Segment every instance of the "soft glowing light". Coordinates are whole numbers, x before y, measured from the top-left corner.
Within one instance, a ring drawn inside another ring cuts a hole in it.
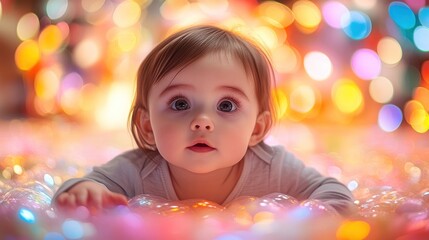
[[[68,0],[48,0],[48,1],[46,4],[46,10],[47,16],[51,19],[55,20],[60,18],[63,17],[67,10],[68,6]]]
[[[394,95],[394,90],[393,85],[391,81],[385,77],[377,77],[371,81],[369,88],[369,92],[372,99],[377,102],[380,103],[386,103],[392,100],[392,99]]]
[[[372,9],[376,6],[377,0],[353,0],[354,4],[360,9],[368,10]]]
[[[423,106],[425,110],[429,112],[429,89],[424,87],[423,87],[420,86],[415,89],[413,99],[414,99],[420,102]]]
[[[69,239],[79,239],[83,237],[84,235],[84,229],[82,225],[79,221],[73,220],[65,220],[62,225],[62,230],[65,237]]]
[[[25,40],[18,46],[15,52],[15,62],[17,67],[22,70],[26,71],[31,69],[39,62],[40,58],[40,50],[38,44],[33,40]]]
[[[36,75],[34,82],[34,89],[37,96],[45,100],[54,98],[56,95],[58,91],[59,87],[59,78],[55,72],[48,69],[41,69]]]
[[[396,1],[395,1],[389,4],[388,11],[391,18],[400,28],[405,29],[411,29],[415,26],[416,22],[416,18],[413,11],[412,10],[408,5],[402,2]]]
[[[45,182],[48,186],[53,187],[55,183],[54,184],[54,180],[52,176],[48,174],[44,174],[44,179],[43,177],[44,181],[44,184]]]
[[[290,108],[295,111],[301,113],[307,113],[311,111],[314,107],[316,103],[316,96],[315,92],[310,86],[302,85],[293,89],[290,95]]]
[[[109,129],[115,128],[119,126],[123,126],[127,121],[128,109],[122,106],[128,106],[132,103],[133,90],[133,86],[129,83],[127,84],[118,82],[111,85],[107,92],[107,99],[104,101],[105,105],[98,107],[96,114],[96,119],[100,126]]]
[[[102,8],[105,3],[105,0],[82,0],[81,4],[83,9],[88,12],[91,13],[96,12]]]
[[[387,104],[382,107],[379,112],[378,119],[378,124],[380,128],[384,131],[388,132],[392,132],[394,131],[401,125],[403,118],[402,112],[400,108],[395,105],[391,104]]]
[[[340,226],[337,230],[336,235],[337,239],[345,239],[362,240],[367,238],[369,234],[371,229],[370,224],[364,221],[355,221],[345,220]]]
[[[343,17],[341,20],[341,24],[343,28],[343,30],[348,37],[354,40],[360,40],[364,39],[368,37],[372,30],[372,26],[371,19],[365,13],[358,11],[350,11],[348,15],[343,15]]]
[[[18,166],[17,164],[13,166],[13,170],[15,174],[20,175],[23,173],[23,169],[19,164]]]
[[[101,51],[100,46],[95,39],[84,39],[83,41],[79,42],[75,49],[73,53],[73,58],[76,63],[77,64],[81,67],[83,68],[87,68],[98,62],[101,56]]]
[[[36,14],[32,13],[27,13],[20,18],[17,24],[17,29],[16,27],[17,32],[17,36],[23,41],[24,40],[30,39],[37,35],[39,31],[40,27],[40,23],[38,18]]]
[[[122,31],[117,34],[117,42],[120,49],[120,50],[124,52],[128,52],[134,49],[136,49],[135,48],[137,44],[137,37],[135,32],[130,30],[124,30],[126,31]]]
[[[281,3],[273,1],[263,1],[257,8],[257,10],[260,16],[267,20],[271,23],[276,26],[282,26],[283,28],[287,27],[291,24],[292,24],[294,20],[294,16],[292,10],[288,7]]]
[[[29,210],[25,208],[20,208],[18,211],[18,215],[21,220],[27,223],[31,224],[36,222],[36,218],[32,211]]]
[[[39,44],[40,48],[43,53],[52,53],[56,51],[61,45],[63,41],[63,38],[62,33],[59,28],[55,25],[50,25],[43,29],[39,36]]]
[[[422,26],[418,26],[414,31],[413,37],[414,43],[418,49],[424,52],[428,52],[429,50],[429,40],[428,42],[429,36],[429,28],[427,27]]]
[[[285,44],[277,46],[278,47],[273,50],[271,54],[273,65],[273,66],[278,72],[283,73],[291,73],[297,70],[299,66],[299,53],[289,45],[283,45]]]
[[[382,61],[387,64],[396,64],[402,59],[402,55],[403,55],[402,49],[398,41],[395,39],[391,37],[384,37],[378,42],[377,47],[377,51],[379,56],[381,60]]]
[[[423,62],[421,69],[421,74],[424,81],[428,84],[429,84],[429,60],[425,60],[427,61]]]
[[[113,20],[116,25],[123,28],[132,26],[138,22],[142,14],[140,5],[134,1],[130,0],[126,0],[120,3],[119,3],[115,10],[113,14]]]
[[[78,104],[80,96],[80,92],[78,90],[74,89],[67,89],[61,96],[60,105],[64,112],[68,115],[74,115],[78,113],[79,113],[80,109]]]
[[[354,81],[347,79],[341,79],[334,84],[332,91],[332,98],[335,105],[341,112],[349,114],[357,112],[361,108],[363,104],[363,97],[359,87],[358,87]]]
[[[277,119],[281,119],[285,114],[288,108],[288,102],[286,94],[283,90],[279,89],[276,89],[273,95],[275,98],[273,102],[276,103],[276,115]]]
[[[412,101],[406,104],[406,109],[408,113],[409,111],[409,123],[416,132],[423,133],[427,132],[429,129],[429,116],[428,112],[425,111],[423,107],[419,102],[412,100]]]
[[[321,13],[319,9],[313,2],[306,0],[298,0],[293,4],[292,9],[293,12],[295,16],[295,18],[298,24],[299,24],[307,30],[312,31],[316,29],[320,23],[322,19]]]
[[[185,0],[167,0],[165,1],[164,1],[160,8],[160,11],[161,15],[164,19],[171,20],[178,20],[183,17],[184,17],[184,13],[186,13],[186,9],[189,9],[190,5],[189,1]]]
[[[377,54],[377,53],[370,49],[358,49],[353,55],[351,61],[351,66],[353,71],[356,75],[362,79],[367,80],[368,80],[372,79],[380,75],[381,70],[381,63],[380,59]]]
[[[323,4],[322,9],[323,18],[328,25],[334,28],[338,29],[342,28],[341,21],[342,18],[349,18],[349,11],[347,7],[343,4],[339,2],[335,1],[328,1]]]
[[[324,53],[318,52],[309,52],[304,58],[304,66],[307,73],[312,79],[320,81],[325,80],[331,75],[332,71],[332,64],[330,60]]]
[[[256,27],[252,33],[255,37],[255,39],[259,40],[263,45],[269,49],[271,49],[275,48],[278,44],[278,39],[275,31],[272,29],[268,27],[264,26],[258,26],[260,27]]]
[[[229,2],[226,0],[201,0],[197,2],[197,3],[200,9],[205,13],[211,16],[220,16],[224,15],[227,11],[229,6]]]
[[[1,21],[2,13],[2,3],[0,1],[0,19]]]
[[[429,7],[424,7],[420,9],[418,13],[418,17],[421,24],[426,27],[429,27]]]

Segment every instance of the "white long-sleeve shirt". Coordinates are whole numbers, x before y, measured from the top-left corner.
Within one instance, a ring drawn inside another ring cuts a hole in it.
[[[272,193],[282,193],[293,197],[300,201],[308,199],[318,199],[332,206],[341,214],[347,214],[353,207],[353,196],[346,186],[334,178],[323,176],[313,168],[305,166],[303,162],[287,151],[281,146],[268,146],[264,142],[252,147],[250,147],[243,158],[244,164],[241,175],[236,185],[222,205],[226,205],[239,196],[247,196],[260,197]],[[83,178],[74,178],[67,181],[59,188],[54,197],[67,190],[75,184],[85,180],[95,181],[105,185],[111,191],[122,194],[130,198],[142,194],[148,194],[174,201],[179,200],[173,187],[168,168],[167,162],[157,151],[144,151],[139,148],[125,152],[99,167],[94,167],[93,171]]]

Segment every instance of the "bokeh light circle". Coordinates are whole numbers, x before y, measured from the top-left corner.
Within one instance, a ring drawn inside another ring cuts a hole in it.
[[[304,56],[304,67],[307,73],[312,79],[320,81],[325,80],[331,75],[333,67],[331,61],[327,55],[321,52],[310,52]]]
[[[355,52],[354,53],[351,60],[351,66],[354,73],[360,78],[366,80],[370,80],[380,75],[381,69],[381,61],[377,53],[370,49],[363,48],[365,49],[360,49]]]
[[[113,16],[113,20],[116,25],[123,28],[132,26],[133,25],[138,22],[142,14],[140,5],[137,2],[129,0],[124,0],[126,1],[123,1],[119,4],[118,5],[114,11]]]
[[[411,29],[415,26],[416,22],[416,18],[414,13],[410,7],[405,3],[398,1],[393,1],[395,2],[391,2],[388,8],[388,11],[391,18],[399,27],[406,30]]]
[[[39,61],[41,56],[40,50],[38,45],[36,41],[32,40],[25,40],[18,46],[15,52],[15,63],[18,68],[25,71],[32,69]]]
[[[16,30],[17,30],[17,36],[18,36],[20,40],[25,40],[30,39],[34,37],[38,34],[40,28],[40,24],[39,19],[36,14],[32,13],[27,13],[20,18],[18,22]]]
[[[318,7],[311,1],[305,0],[298,0],[293,4],[292,9],[293,12],[295,16],[295,18],[298,24],[306,29],[306,30],[311,31],[317,28],[322,20],[322,16],[320,11]]]
[[[349,79],[341,79],[341,80],[336,81],[332,89],[332,94],[331,92],[332,99],[336,107],[342,112],[348,114],[356,113],[360,110],[363,105],[363,96],[361,91],[357,84],[353,81]]]
[[[429,27],[429,7],[424,7],[420,9],[418,13],[418,17],[421,24],[426,27]]]
[[[314,107],[316,103],[316,94],[312,87],[310,86],[304,85],[303,85],[295,87],[292,92],[290,94],[290,108],[295,111],[301,113],[307,113],[311,111]]]
[[[375,101],[379,103],[386,103],[392,100],[392,99],[394,95],[394,89],[393,85],[391,81],[385,77],[380,76],[372,80],[369,87],[369,91],[371,98]]]
[[[343,4],[339,2],[335,1],[328,1],[323,4],[322,9],[322,14],[325,21],[328,25],[332,27],[337,29],[341,29],[342,28],[341,19],[344,18],[349,18],[349,11],[347,7]]]
[[[424,81],[428,84],[429,84],[429,60],[425,60],[427,61],[423,62],[421,69],[421,74]]]
[[[49,18],[54,20],[59,19],[64,16],[68,8],[68,0],[48,0],[46,4],[46,11],[47,15]]]
[[[360,40],[364,39],[368,37],[372,30],[372,24],[371,20],[368,15],[362,12],[358,11],[350,11],[349,14],[343,15],[342,19],[341,20],[341,25],[344,32],[348,37],[354,40]]]
[[[380,128],[384,131],[388,132],[392,132],[394,131],[401,125],[403,118],[402,112],[400,108],[395,105],[391,104],[387,104],[382,107],[379,112],[378,117],[378,124]]]
[[[414,43],[418,49],[424,52],[429,52],[429,27],[419,26],[414,30],[413,37]]]
[[[394,38],[390,37],[384,37],[378,42],[377,47],[377,52],[379,56],[380,60],[387,64],[397,64],[402,59],[403,53],[401,46],[398,41]]]

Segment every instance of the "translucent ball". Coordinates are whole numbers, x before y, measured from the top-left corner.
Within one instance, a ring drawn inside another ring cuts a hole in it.
[[[273,193],[263,196],[264,199],[268,199],[272,200],[276,203],[287,209],[292,208],[298,205],[299,203],[299,201],[295,198],[291,196],[281,193]]]
[[[190,207],[190,211],[195,214],[202,217],[207,217],[216,215],[222,213],[225,209],[226,208],[214,202],[206,200],[198,199],[188,199],[190,200],[185,200],[180,202]]]
[[[142,195],[138,195],[132,198],[128,201],[128,205],[130,208],[149,209],[153,209],[160,204],[162,204],[168,202],[167,200],[161,197],[155,196],[148,194],[140,194]]]
[[[238,223],[244,225],[248,225],[261,220],[272,219],[276,218],[276,215],[280,214],[284,208],[280,204],[269,198],[261,198],[245,196],[241,196],[226,205],[226,210],[232,214]]]
[[[299,206],[303,208],[308,210],[311,217],[328,216],[338,216],[338,214],[336,210],[331,206],[319,200],[314,199],[310,199],[308,200],[302,201]]]
[[[0,196],[5,193],[11,189],[12,189],[12,185],[11,187],[10,185],[6,183],[1,180],[0,181]]]

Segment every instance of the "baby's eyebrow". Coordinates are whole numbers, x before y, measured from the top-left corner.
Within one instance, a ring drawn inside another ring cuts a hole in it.
[[[190,85],[184,84],[172,84],[168,86],[160,93],[160,96],[166,95],[169,92],[173,90],[180,89],[192,89],[190,90],[194,89],[194,87]]]
[[[232,86],[220,86],[219,88],[220,90],[224,90],[232,92],[241,96],[247,100],[249,100],[248,96],[239,88]]]

